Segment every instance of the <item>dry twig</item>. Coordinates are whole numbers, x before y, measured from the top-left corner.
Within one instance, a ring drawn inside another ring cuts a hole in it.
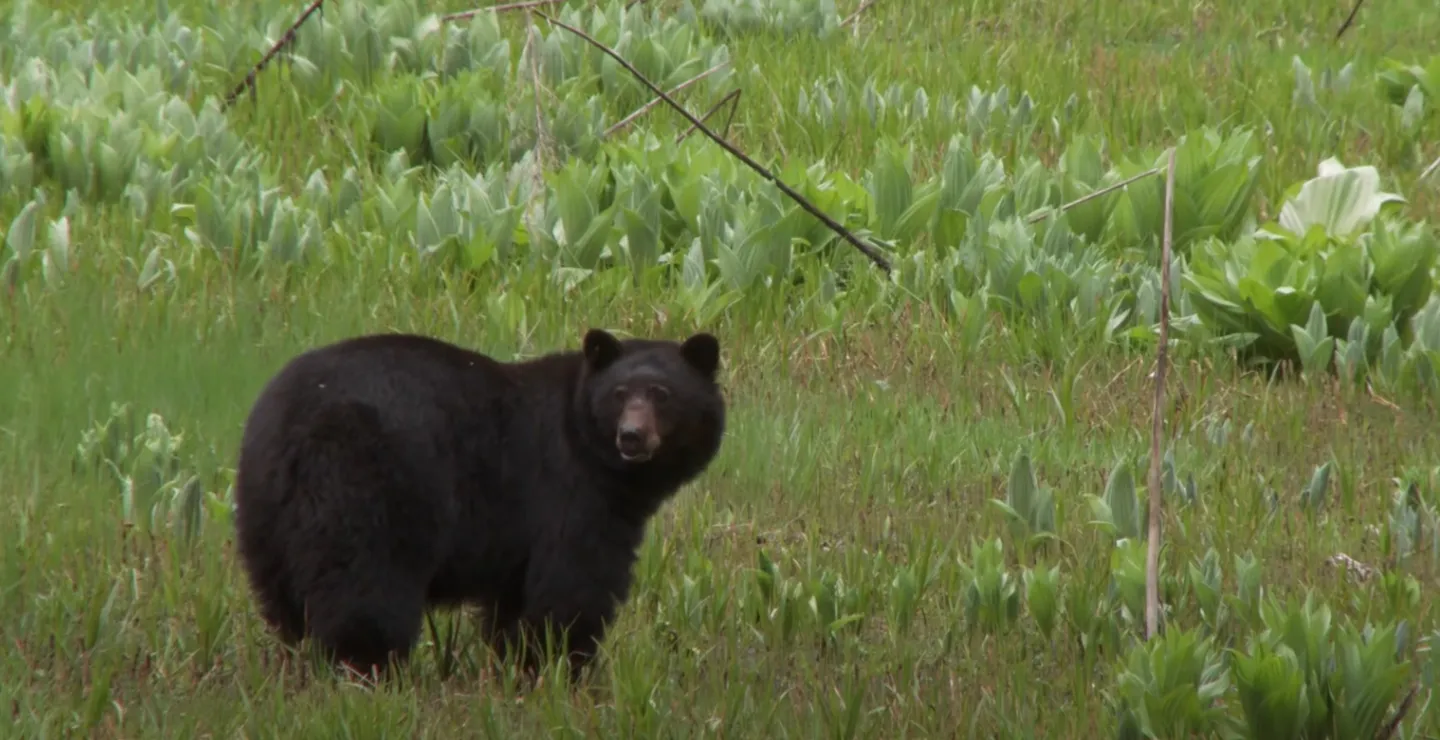
[[[839,27],[842,28],[855,22],[859,17],[863,13],[875,4],[879,0],[866,0],[861,5],[841,22]]]
[[[542,170],[547,165],[551,151],[551,144],[547,128],[545,127],[541,99],[544,89],[540,76],[538,61],[538,43],[537,32],[531,12],[526,13],[527,28],[527,42],[530,71],[534,90],[534,100],[536,127],[536,148],[537,162]]]
[[[1419,688],[1419,684],[1412,684],[1411,689],[1407,693],[1386,725],[1376,732],[1376,740],[1388,740],[1396,735],[1401,723],[1411,707]]]
[[[607,138],[618,130],[626,126],[656,106],[663,102],[662,98],[656,97],[618,122],[609,127],[602,133],[601,138]],[[727,60],[681,83],[668,92],[672,96],[682,91],[697,82],[731,63]]]
[[[301,26],[314,14],[321,11],[325,0],[314,0],[300,16],[252,69],[242,81],[228,94],[222,109],[226,109],[248,89],[253,92],[258,74],[285,48],[293,43]]]
[[[523,2],[518,2],[479,8],[447,15],[442,17],[442,22],[453,22],[470,19],[479,14],[488,12],[495,13],[546,6],[564,2],[564,0],[527,0]]]
[[[722,136],[728,138],[729,127],[738,107],[738,100],[742,90],[738,88],[728,93],[706,113],[699,119],[703,122],[707,120],[729,101],[734,101],[730,108],[730,114],[726,121]],[[676,142],[678,146],[696,127],[692,125],[677,136]]]
[[[1173,147],[1169,152],[1165,196],[1165,211],[1160,272],[1159,331],[1148,483],[1149,492],[1148,533],[1148,545],[1146,567],[1146,640],[1153,638],[1157,632],[1159,607],[1158,564],[1160,541],[1162,494],[1161,473],[1161,454],[1164,420],[1164,397],[1167,363],[1169,296],[1169,282],[1172,242],[1174,188],[1176,153]]]
[[[539,222],[542,198],[545,191],[543,174],[550,159],[551,145],[544,122],[543,111],[540,100],[543,90],[538,63],[538,55],[537,32],[533,16],[534,11],[526,10],[526,42],[523,54],[528,56],[534,95],[536,138],[528,169],[529,183],[529,196],[525,205],[525,217],[530,229],[535,230],[539,228]]]
[[[658,96],[729,153],[739,159],[753,170],[772,183],[809,213],[823,222],[826,226],[849,242],[876,265],[888,274],[892,269],[888,260],[874,247],[859,239],[856,235],[780,180],[771,172],[706,127],[691,113],[668,96],[631,64],[612,49],[581,30],[538,11],[531,11],[553,24],[573,33],[614,59]]]
[[[1338,42],[1340,38],[1352,25],[1364,0],[1356,0],[1356,1],[1351,11],[1337,32],[1335,38]]]
[[[1140,180],[1160,173],[1160,168],[1153,168],[1122,181],[1087,194],[1059,207],[1059,212],[1063,213],[1075,207],[1119,189],[1123,188]],[[1046,210],[1027,218],[1027,223],[1032,224],[1038,223],[1051,215],[1051,211]]]
[[[1427,166],[1417,179],[1417,183],[1422,182],[1438,169],[1440,169],[1440,157],[1437,157],[1437,159]]]
[[[1398,405],[1378,394],[1374,389],[1371,379],[1368,376],[1365,380],[1367,395],[1376,402],[1396,412],[1402,412],[1402,410]]]

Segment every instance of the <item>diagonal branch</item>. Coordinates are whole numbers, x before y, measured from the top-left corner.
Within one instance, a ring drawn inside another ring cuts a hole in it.
[[[1417,183],[1422,182],[1426,179],[1433,173],[1440,169],[1440,158],[1438,158],[1424,169],[1417,179]]]
[[[725,130],[727,134],[731,122],[738,107],[739,98],[742,91],[739,87],[727,94],[706,113],[701,118],[702,122],[707,120],[728,103],[730,103],[730,115],[726,121]],[[681,143],[696,127],[692,125],[678,135],[676,140],[677,144]]]
[[[241,95],[248,89],[253,90],[258,75],[284,48],[293,43],[301,26],[314,14],[321,11],[325,0],[314,0],[300,16],[252,69],[242,81],[228,94],[222,109],[228,108]]]
[[[889,274],[892,268],[887,259],[873,246],[866,243],[833,218],[811,203],[800,194],[780,180],[771,172],[706,127],[701,121],[667,95],[615,51],[584,32],[539,11],[531,11],[553,24],[573,33],[614,59],[658,96],[724,149],[776,186],[805,210],[823,222],[828,227],[849,242],[876,265]]]
[[[442,22],[452,22],[470,19],[479,14],[489,12],[495,13],[546,6],[561,3],[565,0],[528,0],[524,2],[516,2],[479,8],[471,10],[449,14],[442,17]]]
[[[855,22],[860,16],[863,13],[875,4],[878,0],[865,0],[860,6],[840,23],[840,27],[842,28]]]
[[[1375,736],[1376,740],[1388,740],[1396,735],[1400,725],[1412,705],[1415,696],[1419,688],[1419,684],[1414,684],[1399,705],[1387,724],[1378,730]]]
[[[1339,40],[1342,35],[1351,27],[1354,22],[1364,0],[1356,0],[1354,5],[1351,11],[1336,33],[1335,40]]]
[[[1060,206],[1059,212],[1066,212],[1087,202],[1124,187],[1142,179],[1159,174],[1161,170],[1157,168],[1153,168],[1122,181],[1092,192]],[[1040,222],[1051,215],[1052,211],[1046,210],[1027,218],[1027,223],[1032,224]]]
[[[652,99],[644,105],[607,129],[602,134],[602,138],[606,138],[618,130],[623,128],[662,102],[661,98],[657,97]],[[676,94],[717,71],[730,63],[726,60],[681,83],[669,91],[670,96]]]

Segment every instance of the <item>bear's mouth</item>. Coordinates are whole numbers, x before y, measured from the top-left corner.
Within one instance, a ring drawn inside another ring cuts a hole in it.
[[[616,442],[617,450],[622,460],[633,463],[649,461],[653,455],[654,447],[646,437],[646,435],[621,433],[617,435]]]

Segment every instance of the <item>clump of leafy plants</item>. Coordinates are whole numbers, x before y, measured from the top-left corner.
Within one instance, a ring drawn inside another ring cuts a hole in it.
[[[1302,184],[1285,202],[1278,219],[1230,243],[1213,237],[1195,245],[1184,281],[1199,320],[1217,334],[1232,339],[1252,359],[1267,362],[1285,360],[1304,361],[1308,369],[1329,366],[1329,356],[1308,357],[1328,336],[1363,342],[1369,356],[1380,349],[1381,334],[1392,328],[1404,339],[1410,334],[1411,320],[1431,297],[1434,279],[1432,269],[1440,252],[1440,241],[1429,224],[1401,221],[1390,212],[1403,198],[1380,190],[1379,175],[1373,166],[1345,167],[1332,158],[1321,163],[1318,176]]]

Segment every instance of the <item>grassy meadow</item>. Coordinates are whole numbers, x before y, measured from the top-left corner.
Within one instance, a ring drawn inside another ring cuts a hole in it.
[[[228,109],[224,98],[305,8],[303,4],[25,0],[0,11],[0,727],[11,738],[457,738],[1440,737],[1440,622],[1430,590],[1440,584],[1440,300],[1438,296],[1440,120],[1440,6],[1426,0],[1368,3],[1337,41],[1349,1],[917,2],[844,0],[572,0],[543,9],[611,44],[667,91],[710,71],[675,96],[698,116],[738,90],[707,122],[883,252],[895,268],[888,275],[662,105],[611,131],[653,96],[580,39],[520,10],[446,21],[466,0],[333,0]],[[422,331],[508,360],[576,346],[587,327],[673,338],[704,328],[720,337],[731,429],[715,464],[656,517],[641,556],[634,593],[583,688],[548,679],[529,692],[486,659],[468,614],[436,612],[404,675],[377,689],[352,684],[305,657],[289,660],[258,618],[234,554],[229,496],[242,422],[263,383],[298,351],[368,331]],[[1165,156],[1178,146],[1163,474],[1162,635],[1144,640],[1145,520],[1158,323]],[[1163,171],[1064,211],[1060,206],[1158,166]]]

